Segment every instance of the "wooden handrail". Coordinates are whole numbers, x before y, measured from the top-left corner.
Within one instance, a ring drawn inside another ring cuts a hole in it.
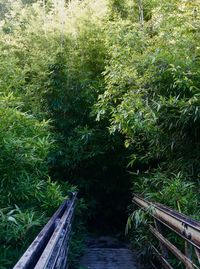
[[[155,227],[149,225],[150,230],[155,237],[159,240],[161,254],[154,246],[155,253],[160,261],[162,262],[164,268],[173,269],[173,268],[168,259],[168,250],[180,261],[184,264],[186,269],[199,269],[200,261],[200,222],[194,220],[187,216],[158,203],[154,203],[146,200],[135,193],[133,197],[133,202],[141,208],[144,209],[152,208],[150,214],[154,220]],[[169,229],[174,232],[185,240],[185,253],[183,253],[166,238],[164,236],[162,233],[161,225]],[[197,258],[199,265],[195,263],[196,261],[192,260],[191,255],[192,248],[193,248]],[[188,250],[190,246],[190,252]]]
[[[72,193],[70,199],[65,200],[63,203],[48,222],[35,239],[14,267],[13,269],[53,269],[55,268],[66,269],[68,264],[68,253],[69,243],[71,228],[73,217],[76,201],[77,193]]]

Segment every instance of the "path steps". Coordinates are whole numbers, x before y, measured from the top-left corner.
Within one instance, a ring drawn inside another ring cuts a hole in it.
[[[88,247],[84,256],[82,257],[81,262],[81,266],[85,269],[139,269],[138,264],[137,266],[136,258],[132,251],[128,248],[126,244],[120,244],[118,240],[114,238],[108,237],[101,237],[97,239],[88,240]]]

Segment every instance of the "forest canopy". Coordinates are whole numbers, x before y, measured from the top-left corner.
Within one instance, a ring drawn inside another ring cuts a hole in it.
[[[0,185],[0,269],[11,268],[42,226],[71,191],[78,188],[80,196],[85,202],[80,206],[83,211],[86,203],[90,223],[101,213],[104,222],[125,227],[127,207],[131,207],[131,193],[136,192],[148,198],[169,206],[196,219],[200,217],[199,194],[200,166],[200,5],[198,0],[73,0],[69,1],[59,0],[0,0],[0,7]],[[148,237],[142,239],[139,232],[131,238],[133,244],[141,242],[149,243]]]

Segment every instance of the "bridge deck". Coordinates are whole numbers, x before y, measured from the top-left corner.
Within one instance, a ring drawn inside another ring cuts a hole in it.
[[[108,238],[110,239],[104,239],[105,244],[101,242],[104,240],[100,239],[96,244],[89,245],[85,254],[82,258],[81,261],[81,266],[85,269],[139,269],[139,266],[137,265],[136,258],[131,250],[128,249],[126,245],[121,244],[123,245],[117,244],[116,240],[113,244],[113,239]]]

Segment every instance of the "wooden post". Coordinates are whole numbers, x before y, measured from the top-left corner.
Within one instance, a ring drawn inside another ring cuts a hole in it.
[[[160,248],[163,256],[167,261],[168,258],[168,250],[165,245],[161,242],[159,241]],[[161,223],[156,219],[154,219],[155,226],[157,230],[161,235],[162,233]]]

